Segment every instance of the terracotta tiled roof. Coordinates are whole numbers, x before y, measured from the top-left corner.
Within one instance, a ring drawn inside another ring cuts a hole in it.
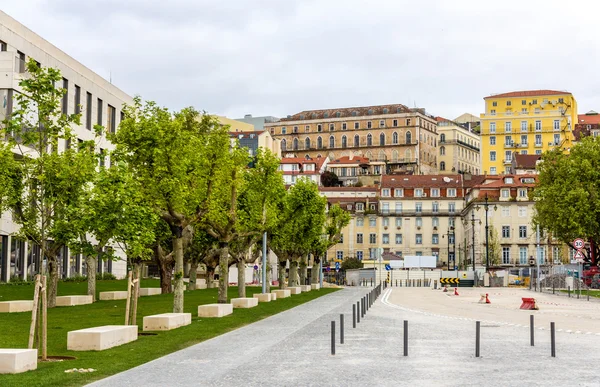
[[[307,164],[315,164],[315,169],[317,173],[320,170],[327,158],[326,157],[306,158],[295,157],[293,158],[283,158],[280,160],[280,164],[300,164],[302,165]]]
[[[381,188],[420,188],[443,187],[449,187],[462,188],[462,175],[382,175]]]
[[[329,165],[334,164],[367,164],[371,161],[368,158],[359,156],[354,156],[351,160],[349,156],[344,156],[329,162]]]
[[[537,161],[541,159],[541,155],[520,154],[516,153],[514,155],[515,164],[516,168],[527,169],[535,169]]]
[[[578,122],[581,124],[600,124],[600,114],[582,114],[578,115]]]
[[[520,180],[525,179],[533,179],[537,182],[538,176],[534,174],[524,174],[522,175],[504,175],[497,179],[492,181],[487,182],[478,186],[483,192],[483,195],[478,195],[481,197],[485,196],[486,189],[503,188],[531,187],[531,188],[535,187],[535,183],[524,183]],[[508,177],[513,177],[513,183],[505,183],[505,179]],[[490,194],[488,191],[488,197]]]
[[[336,118],[339,112],[339,117],[353,117],[374,115],[391,114],[417,112],[425,113],[425,109],[413,109],[401,104],[391,104],[389,105],[384,105],[330,109],[316,110],[311,110],[303,111],[286,118],[282,118],[281,121],[288,121],[305,120],[329,118]]]
[[[386,252],[382,254],[382,258],[385,260],[401,260],[403,259],[399,256],[390,252]]]
[[[531,97],[535,96],[556,95],[567,95],[572,93],[564,91],[548,90],[530,90],[528,91],[518,91],[492,95],[484,98],[485,99],[497,98],[518,97]]]

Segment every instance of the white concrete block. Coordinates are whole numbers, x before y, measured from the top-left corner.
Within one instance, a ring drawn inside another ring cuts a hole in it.
[[[295,287],[290,287],[288,288],[290,291],[292,295],[296,295],[301,293],[302,291],[301,287],[299,286]]]
[[[6,301],[0,302],[0,313],[4,313],[25,312],[32,311],[33,307],[33,301],[29,300],[16,300],[12,301]]]
[[[147,296],[158,295],[162,293],[161,288],[140,288],[139,291],[139,295],[142,296]]]
[[[291,296],[291,292],[290,289],[278,289],[273,291],[273,293],[275,293],[277,298],[284,298],[289,297]]]
[[[143,331],[159,331],[170,330],[174,329],[191,324],[191,313],[163,313],[165,314],[152,315],[143,317]]]
[[[35,370],[37,367],[37,349],[0,349],[0,374],[13,374],[25,372],[31,370]]]
[[[72,295],[70,296],[60,296],[56,297],[56,306],[73,306],[78,305],[93,304],[93,297],[90,295]]]
[[[311,284],[311,290],[319,290],[320,288],[320,284]]]
[[[302,292],[308,292],[312,290],[311,285],[301,285],[300,287]]]
[[[258,304],[258,298],[235,298],[231,299],[231,304],[232,304],[234,308],[252,308],[257,306]]]
[[[271,301],[273,301],[277,300],[277,294],[274,292],[269,293],[271,294]]]
[[[68,332],[67,345],[68,350],[79,351],[88,351],[92,350],[99,351],[122,345],[137,340],[138,334],[138,325],[109,325],[84,329]]]
[[[259,302],[269,302],[272,300],[272,296],[271,293],[266,293],[264,294],[260,293],[256,293],[252,296],[257,299],[258,299]]]
[[[122,300],[127,299],[127,296],[128,292],[126,291],[108,291],[106,292],[100,292],[99,295],[100,300]]]
[[[222,317],[233,313],[233,304],[207,304],[198,306],[198,317]]]

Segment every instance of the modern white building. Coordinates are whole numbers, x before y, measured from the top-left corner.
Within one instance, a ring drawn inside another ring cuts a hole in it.
[[[121,120],[121,111],[123,104],[133,102],[131,97],[5,13],[0,10],[0,122],[13,110],[14,95],[21,92],[19,84],[26,75],[26,63],[31,57],[44,67],[52,67],[60,70],[63,77],[61,86],[68,90],[63,100],[62,110],[69,114],[82,112],[81,126],[73,128],[78,138],[85,141],[94,139],[95,135],[93,128],[96,124],[104,126],[107,132],[115,132]],[[0,281],[4,282],[15,276],[26,279],[39,271],[39,248],[24,241],[18,240],[12,236],[18,229],[10,213],[2,213],[0,220]],[[66,248],[61,252],[60,273],[62,278],[86,273],[85,262],[79,255],[72,255]],[[122,260],[116,261],[98,261],[98,272],[110,272],[119,277],[124,277],[126,270],[126,262]],[[98,150],[110,150],[113,146],[104,137],[97,141]],[[67,144],[63,143],[59,145],[59,151],[66,148]]]

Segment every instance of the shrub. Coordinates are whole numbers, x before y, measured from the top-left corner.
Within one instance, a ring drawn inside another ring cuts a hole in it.
[[[97,280],[114,280],[118,279],[111,273],[102,273],[104,274],[100,275],[97,276]]]
[[[86,282],[87,280],[87,276],[83,276],[78,274],[77,275],[64,279],[63,282]]]

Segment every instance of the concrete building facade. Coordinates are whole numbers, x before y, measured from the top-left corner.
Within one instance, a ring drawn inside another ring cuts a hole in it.
[[[438,148],[439,160],[439,170],[441,174],[446,174],[467,173],[479,175],[481,172],[481,139],[479,135],[461,124],[437,116],[438,126],[439,144]]]

